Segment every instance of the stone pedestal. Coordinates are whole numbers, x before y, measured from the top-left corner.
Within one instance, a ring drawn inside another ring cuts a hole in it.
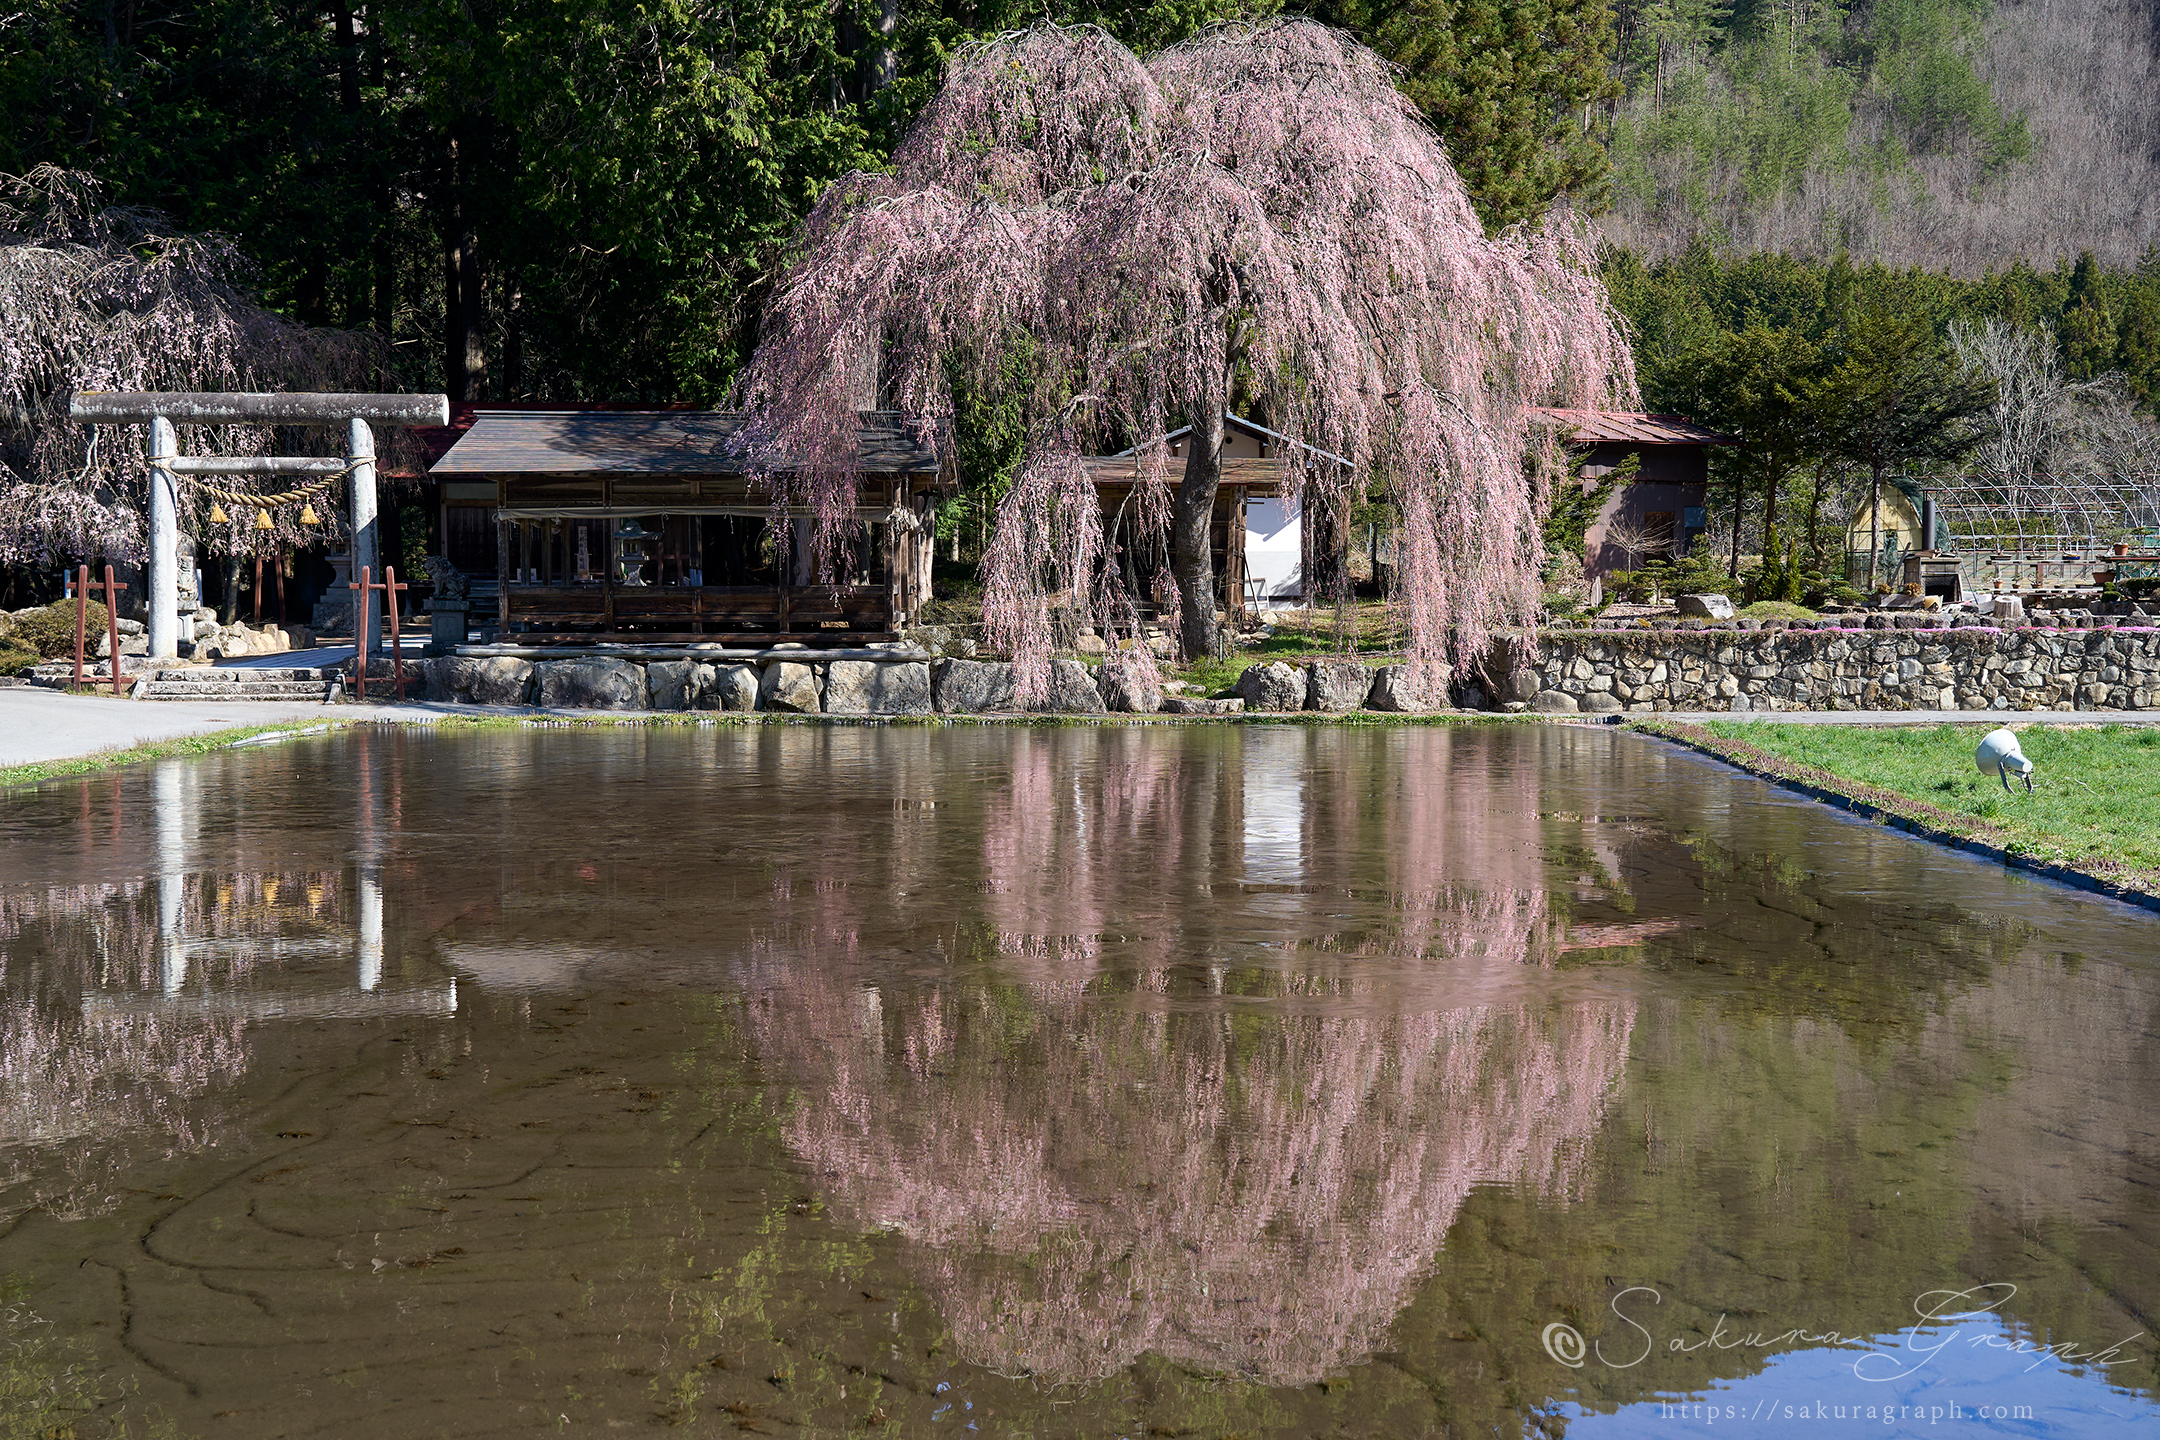
[[[435,598],[426,602],[430,618],[430,642],[426,651],[431,655],[447,655],[466,642],[470,605],[466,598],[448,599]]]

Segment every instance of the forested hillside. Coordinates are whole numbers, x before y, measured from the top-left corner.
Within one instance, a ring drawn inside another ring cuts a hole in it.
[[[2136,264],[2160,233],[2160,9],[2137,0],[1618,0],[1616,30],[1626,93],[1604,117],[1614,180],[1608,235],[1651,258],[1676,253],[1700,236],[1737,249],[1829,256],[1845,248],[1863,259],[1974,275],[2022,259],[2042,268],[2088,249],[2111,268]]]
[[[234,277],[290,319],[387,336],[398,381],[470,398],[717,400],[754,338],[761,296],[797,222],[825,186],[854,167],[879,167],[961,43],[1043,19],[1098,22],[1142,50],[1174,42],[1225,16],[1298,9],[1349,29],[1401,67],[1401,85],[1444,138],[1488,226],[1533,219],[1558,197],[1597,215],[1620,252],[1653,263],[1701,248],[1729,257],[1764,251],[1927,269],[1977,280],[2023,259],[2061,293],[2077,254],[2092,251],[2102,274],[2093,342],[2112,354],[2146,347],[2143,293],[2160,284],[2145,258],[2160,210],[2160,85],[2153,6],[2137,0],[1099,0],[1051,6],[1032,0],[578,0],[18,0],[0,20],[0,174],[51,164],[95,176],[105,202],[158,212],[154,230],[232,235],[249,269]]]

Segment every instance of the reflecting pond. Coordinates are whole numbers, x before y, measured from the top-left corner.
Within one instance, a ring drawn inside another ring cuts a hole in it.
[[[2160,1264],[2160,926],[2152,917],[1857,823],[1641,737],[1574,727],[651,728],[338,733],[7,792],[0,812],[0,1435],[391,1436],[586,1434],[679,1424],[699,1433],[1095,1436],[1645,1436],[1747,1423],[1757,1434],[2148,1433],[2160,1419]]]

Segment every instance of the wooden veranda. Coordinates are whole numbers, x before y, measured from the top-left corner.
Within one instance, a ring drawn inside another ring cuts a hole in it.
[[[909,437],[895,415],[865,411],[858,436],[866,474],[858,497],[851,569],[834,583],[814,573],[809,516],[779,512],[742,472],[728,446],[743,418],[728,412],[646,411],[481,411],[470,428],[429,471],[438,480],[494,484],[498,633],[532,643],[592,641],[768,643],[782,636],[851,644],[892,637],[929,600],[933,505],[942,488],[936,455]]]

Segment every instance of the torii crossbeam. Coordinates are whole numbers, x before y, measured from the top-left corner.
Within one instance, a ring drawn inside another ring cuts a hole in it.
[[[183,474],[225,475],[335,473],[349,469],[353,569],[378,568],[375,444],[371,424],[408,427],[448,425],[448,399],[440,394],[104,392],[77,392],[70,401],[70,420],[87,424],[149,424],[150,560],[147,603],[149,652],[154,659],[177,657],[177,573],[178,541],[176,476]],[[175,424],[214,425],[222,424],[346,426],[347,440],[345,457],[182,457],[178,452]],[[370,640],[355,627],[356,661],[365,667]]]

